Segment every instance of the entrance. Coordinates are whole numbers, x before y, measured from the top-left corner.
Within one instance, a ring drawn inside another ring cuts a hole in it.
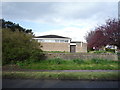
[[[70,51],[71,53],[75,53],[76,51],[76,45],[70,45]]]

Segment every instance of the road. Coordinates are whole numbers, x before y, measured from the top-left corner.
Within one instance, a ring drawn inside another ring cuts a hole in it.
[[[2,86],[2,88],[118,88],[118,83],[120,83],[120,81],[88,81],[72,80],[27,80],[13,79],[15,80],[11,79],[13,80],[7,79],[3,79]]]

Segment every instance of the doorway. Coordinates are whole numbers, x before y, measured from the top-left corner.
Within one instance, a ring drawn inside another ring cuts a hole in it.
[[[75,53],[76,51],[76,45],[70,45],[70,51],[71,53]]]

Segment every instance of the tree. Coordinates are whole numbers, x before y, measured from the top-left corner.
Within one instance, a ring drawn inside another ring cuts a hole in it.
[[[106,36],[107,42],[106,40],[107,44],[114,45],[118,47],[120,50],[120,20],[114,20],[116,19],[111,20],[109,19],[106,23],[105,27],[104,28],[104,35]]]
[[[11,22],[7,22],[7,25],[5,25],[5,23],[3,23],[3,27],[1,31],[2,31],[2,61],[3,65],[11,62],[12,60],[13,62],[20,61],[31,60],[36,61],[41,59],[42,50],[40,49],[41,47],[40,43],[39,43],[35,40],[33,39],[34,35],[30,32],[33,30],[28,30],[24,29],[20,26],[17,24],[15,24]]]
[[[2,24],[0,27],[1,28],[5,28],[5,29],[9,28],[9,30],[14,31],[12,32],[17,31],[18,31],[26,33],[29,33],[33,34],[32,29],[26,29],[20,26],[18,25],[20,24],[16,24],[10,21],[5,21],[4,19],[0,19],[0,21]]]
[[[100,48],[109,44],[110,45],[114,45],[118,47],[120,50],[120,21],[115,19],[110,19],[106,21],[106,24],[98,27],[93,31],[89,32],[88,33],[86,37],[86,40],[88,44],[88,48],[92,48],[95,47],[99,49]]]

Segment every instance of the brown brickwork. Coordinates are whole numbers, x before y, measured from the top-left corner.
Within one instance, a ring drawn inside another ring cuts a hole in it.
[[[50,42],[41,42],[42,48],[41,48],[43,51],[65,51],[65,52],[70,52],[70,43],[50,43]],[[81,45],[81,43],[76,43],[76,52],[87,52],[87,44],[86,43],[82,43],[82,45]],[[82,46],[82,47],[81,47]]]
[[[43,43],[42,41],[41,45],[44,47],[40,48],[44,51],[63,51],[70,52],[70,43],[49,43],[45,42]]]
[[[86,43],[82,43],[82,46],[81,43],[76,43],[76,52],[87,52],[87,44]]]

